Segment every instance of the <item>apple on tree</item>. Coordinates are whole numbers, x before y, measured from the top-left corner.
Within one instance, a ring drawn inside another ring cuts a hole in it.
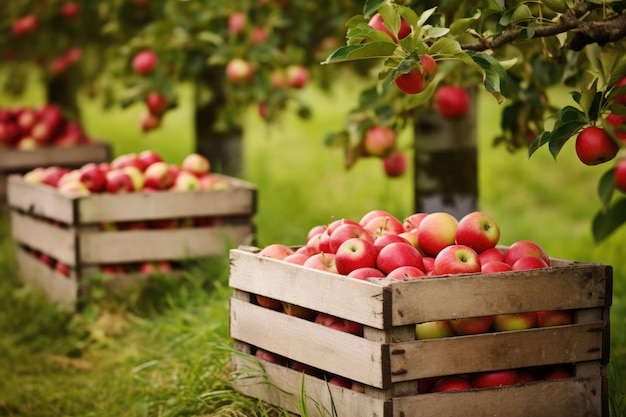
[[[383,18],[380,13],[375,13],[368,22],[368,25],[374,29],[382,32],[386,34],[395,42],[405,38],[411,34],[412,28],[408,21],[404,18],[401,18],[400,25],[399,29],[397,34],[395,35],[385,26]]]
[[[395,178],[400,177],[405,174],[408,164],[407,158],[405,153],[399,150],[395,150],[389,155],[383,158],[382,162],[384,171],[387,177],[391,178]]]
[[[151,73],[155,68],[158,64],[158,58],[155,52],[150,50],[144,50],[139,52],[133,57],[132,62],[132,67],[135,72],[140,75],[145,76]]]
[[[451,119],[463,117],[468,114],[471,104],[471,99],[466,89],[456,86],[442,86],[437,89],[434,96],[434,104],[439,114],[445,118]]]
[[[580,161],[586,165],[597,165],[613,159],[617,154],[619,150],[619,146],[610,136],[605,130],[599,127],[591,126],[585,128],[577,135],[575,143],[575,151]]]
[[[381,157],[389,156],[396,147],[397,140],[395,131],[389,127],[383,126],[374,126],[366,131],[363,138],[363,148],[366,154],[370,156]]]

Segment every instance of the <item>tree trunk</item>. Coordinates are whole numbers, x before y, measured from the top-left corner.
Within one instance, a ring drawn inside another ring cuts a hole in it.
[[[240,177],[243,171],[243,127],[231,127],[225,130],[218,128],[219,122],[219,113],[226,105],[226,98],[221,89],[224,78],[224,69],[219,68],[207,68],[201,76],[206,80],[210,80],[212,85],[211,90],[212,97],[210,101],[203,101],[197,98],[194,119],[196,139],[196,152],[205,156],[209,159],[212,171],[235,177]]]
[[[46,85],[46,99],[48,103],[54,104],[60,107],[67,118],[80,122],[80,118],[81,116],[77,98],[77,87],[73,81],[72,78],[71,72],[67,72],[49,79]]]
[[[442,211],[450,213],[459,219],[470,212],[477,210],[478,194],[477,135],[477,103],[475,91],[470,92],[472,99],[471,111],[467,116],[457,119],[444,119],[434,111],[425,114],[414,126],[414,199],[416,212],[433,212]]]

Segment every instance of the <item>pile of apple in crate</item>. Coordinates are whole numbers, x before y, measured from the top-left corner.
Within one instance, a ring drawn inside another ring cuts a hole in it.
[[[545,417],[608,416],[609,309],[611,302],[612,267],[606,265],[562,260],[550,257],[538,242],[523,239],[506,246],[500,244],[500,229],[494,218],[478,210],[458,219],[445,212],[415,213],[402,220],[382,210],[372,210],[359,219],[344,218],[313,227],[301,246],[293,247],[275,243],[262,248],[240,246],[230,251],[231,262],[229,282],[233,290],[230,308],[230,334],[235,344],[232,363],[236,388],[241,392],[299,415],[306,403],[309,415],[398,417],[503,416]]]
[[[81,293],[87,290],[87,278],[94,274],[105,274],[110,277],[110,285],[124,287],[155,273],[175,274],[185,262],[199,258],[226,255],[229,248],[249,242],[254,233],[253,217],[256,210],[256,188],[243,180],[211,172],[209,161],[203,155],[191,153],[179,164],[166,162],[162,156],[150,149],[141,152],[121,155],[109,162],[87,163],[76,169],[68,169],[55,166],[35,168],[22,175],[11,175],[8,182],[8,197],[12,235],[18,246],[17,254],[20,276],[26,281],[43,288],[50,298],[64,306],[74,307]]]
[[[110,145],[106,143],[97,141],[87,135],[79,122],[67,118],[60,108],[49,103],[36,107],[23,106],[10,108],[0,108],[0,200],[4,200],[6,196],[7,179],[10,174],[23,173],[34,168],[41,166],[59,165],[65,167],[77,167],[88,162],[100,162],[109,161],[111,157]]]

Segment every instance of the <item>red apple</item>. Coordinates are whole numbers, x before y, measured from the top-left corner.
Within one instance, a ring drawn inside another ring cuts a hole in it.
[[[208,174],[210,170],[210,163],[208,159],[204,156],[200,154],[196,153],[191,153],[184,158],[181,165],[182,170],[192,173],[197,176]]]
[[[128,154],[123,154],[116,157],[110,162],[111,169],[121,169],[128,166],[133,166],[137,168],[142,171],[145,169],[144,162],[140,159],[136,153],[126,153]]]
[[[352,382],[350,379],[340,376],[334,376],[328,380],[328,383],[339,387],[351,389],[352,387]]]
[[[395,269],[402,266],[413,266],[421,270],[424,268],[421,254],[417,249],[410,244],[401,242],[394,242],[385,246],[379,251],[376,262],[376,267],[384,273],[388,274]]]
[[[144,101],[150,113],[157,115],[162,115],[166,111],[169,106],[169,101],[167,97],[163,94],[157,91],[151,91],[145,97]]]
[[[269,37],[269,30],[262,26],[253,26],[250,31],[249,39],[252,44],[261,44],[266,42]]]
[[[384,25],[384,20],[380,14],[378,12],[372,16],[368,22],[368,25],[374,29],[381,31],[386,34],[395,42],[405,38],[411,34],[412,28],[408,21],[405,18],[401,17],[400,26],[398,30],[397,36],[393,34]]]
[[[384,278],[385,274],[376,268],[367,267],[365,268],[360,268],[353,270],[346,276],[358,279],[365,280],[369,278]]]
[[[416,338],[419,340],[441,338],[455,336],[454,331],[448,320],[440,320],[436,321],[432,321],[421,323],[416,324]]]
[[[336,252],[335,261],[336,268],[339,274],[346,275],[356,269],[369,267],[373,269],[376,265],[378,251],[374,245],[373,240],[368,240],[358,237],[346,239],[339,247]],[[333,235],[341,230],[340,226]],[[350,227],[350,225],[345,225],[341,227]],[[331,242],[332,244],[332,235]]]
[[[475,317],[454,319],[450,320],[450,324],[454,331],[456,335],[470,335],[486,333],[490,330],[494,320],[493,316],[478,316],[480,317]]]
[[[45,168],[42,174],[41,183],[54,187],[57,187],[61,178],[70,170],[57,166],[51,166],[46,168]]]
[[[504,261],[510,265],[512,265],[519,259],[526,256],[534,256],[543,259],[550,266],[550,259],[542,247],[536,242],[529,240],[521,240],[513,243],[506,249]]]
[[[135,166],[126,166],[120,169],[125,173],[131,178],[133,185],[135,191],[141,191],[144,186],[145,180],[143,172]]]
[[[474,388],[484,388],[506,386],[513,385],[518,383],[518,377],[517,370],[512,369],[508,370],[489,371],[477,373],[470,375],[470,382]]]
[[[412,244],[407,239],[397,234],[387,234],[385,235],[380,235],[376,237],[374,241],[374,245],[377,249],[379,251],[385,246],[391,243],[396,242],[400,242]]]
[[[395,84],[399,90],[407,94],[417,94],[422,92],[425,88],[426,84],[423,73],[417,68],[413,68],[408,72],[400,75],[393,80]]]
[[[270,244],[264,247],[259,253],[260,256],[264,256],[269,257],[275,259],[282,260],[286,257],[293,254],[294,250],[290,247],[286,245],[278,243],[273,243],[275,244]]]
[[[474,211],[462,217],[458,222],[455,235],[455,240],[457,244],[469,246],[477,252],[481,252],[496,246],[500,237],[500,230],[499,226],[493,218],[487,214],[481,211]]]
[[[366,131],[363,140],[363,148],[368,156],[385,157],[391,154],[391,153],[396,147],[397,140],[395,131],[389,127],[381,126],[375,126]]]
[[[495,248],[490,248],[483,251],[479,252],[479,258],[481,262],[481,265],[485,264],[492,261],[497,261],[504,262],[504,251],[499,248],[493,247]]]
[[[134,191],[135,187],[131,178],[127,173],[120,169],[113,169],[106,173],[106,191],[110,193],[125,193]]]
[[[619,146],[609,135],[604,129],[594,126],[590,126],[585,128],[577,135],[575,143],[575,151],[580,161],[587,165],[595,165],[603,163],[613,159],[619,150]]]
[[[427,256],[423,256],[422,259],[424,266],[424,273],[425,271],[427,275],[432,275],[432,273],[434,266],[434,262],[435,258],[433,257]]]
[[[493,325],[494,330],[499,331],[509,331],[529,329],[537,326],[537,312],[525,312],[527,313],[503,314],[495,315]]]
[[[535,256],[525,256],[515,261],[511,267],[512,271],[526,270],[548,268],[549,266],[544,260]]]
[[[480,272],[481,266],[478,254],[471,248],[465,245],[458,245],[454,244],[443,249],[436,255],[433,267],[433,275],[438,275],[459,274]]]
[[[311,227],[307,233],[306,240],[307,242],[314,236],[324,232],[325,231],[327,226],[323,225],[316,225],[312,227]]]
[[[483,264],[481,261],[481,272],[486,274],[511,271],[512,267],[508,264],[502,261],[489,261]]]
[[[247,61],[240,58],[234,58],[228,62],[225,70],[227,78],[232,82],[237,84],[246,83],[252,80],[254,72],[252,65]]]
[[[537,312],[537,327],[546,327],[564,325],[568,325],[574,323],[574,315],[573,311],[569,310],[553,310],[549,311],[541,311]]]
[[[407,265],[405,266],[401,266],[394,269],[387,274],[387,277],[396,280],[403,280],[421,278],[427,275],[423,270],[419,268],[414,266]]]
[[[300,89],[307,85],[309,81],[310,77],[309,71],[305,67],[298,65],[290,65],[286,68],[285,72],[287,83],[290,88]]]
[[[440,379],[435,382],[431,390],[433,393],[441,392],[456,391],[472,389],[473,385],[466,379],[460,376],[453,375],[451,376],[447,376]]]
[[[70,20],[74,18],[79,14],[80,10],[80,5],[76,2],[72,1],[68,1],[61,6],[61,14],[65,20]]]
[[[428,214],[429,213],[422,212],[418,212],[410,215],[403,220],[403,226],[405,231],[410,231],[418,228],[421,222]]]
[[[542,378],[544,380],[553,380],[569,378],[574,376],[573,371],[568,367],[564,365],[554,365],[547,370],[544,374]]]
[[[335,262],[336,255],[331,253],[318,253],[311,256],[304,262],[303,266],[324,271],[334,273],[338,273]]]
[[[32,14],[30,14],[17,19],[12,23],[11,27],[11,31],[13,35],[18,36],[22,36],[36,32],[38,28],[39,24],[37,17]]]
[[[420,62],[422,66],[422,72],[424,76],[424,80],[427,84],[431,82],[434,78],[436,74],[437,70],[437,64],[433,57],[427,54],[420,55]]]
[[[445,118],[459,118],[465,116],[469,111],[471,104],[471,99],[466,89],[455,86],[443,86],[438,88],[434,96],[434,105],[438,112]]]
[[[383,166],[384,171],[387,177],[391,178],[395,178],[400,177],[406,173],[408,163],[407,158],[405,153],[399,150],[396,150],[387,156],[382,160]]]
[[[170,188],[175,184],[176,175],[169,168],[169,164],[163,161],[159,161],[150,164],[144,172],[144,188],[151,188],[157,190],[165,190]]]
[[[365,226],[369,221],[377,217],[381,216],[385,216],[394,217],[391,213],[385,210],[379,209],[373,209],[364,214],[359,220],[358,222],[361,226]]]
[[[101,170],[100,166],[96,163],[88,163],[79,168],[80,174],[80,181],[88,188],[90,192],[99,192],[105,190],[106,182],[106,174]]]
[[[147,113],[142,114],[139,121],[140,126],[140,130],[144,133],[148,132],[157,128],[160,126],[162,120],[162,116],[149,112],[145,112]]]
[[[615,166],[614,176],[614,180],[616,188],[622,192],[626,194],[626,158],[625,158],[618,161]]]
[[[57,261],[55,267],[55,271],[60,274],[66,277],[70,277],[71,273],[71,271],[69,265],[59,261]]]
[[[144,168],[144,170],[151,165],[156,162],[162,162],[163,158],[160,154],[152,150],[148,149],[140,152],[137,156],[141,164]]]
[[[435,256],[443,249],[455,243],[455,238],[458,221],[454,216],[446,212],[435,212],[429,214],[423,218],[417,230],[418,236],[418,242],[421,249],[424,253],[431,256]]]
[[[537,380],[535,376],[531,370],[522,368],[523,369],[518,369],[518,382],[521,383],[526,383],[533,382]]]
[[[403,223],[394,216],[390,215],[382,215],[374,218],[368,221],[364,228],[366,230],[375,238],[383,235],[392,234],[396,235],[404,232],[404,228]]]
[[[348,240],[354,238],[360,238],[372,244],[374,243],[374,238],[369,231],[368,231],[363,227],[357,224],[347,223],[341,225],[330,232],[329,239],[329,253],[336,253],[341,245]]]
[[[286,262],[300,265],[304,265],[305,261],[311,256],[301,252],[299,253],[298,254],[297,252],[287,256],[283,259]]]
[[[255,353],[255,357],[261,360],[275,364],[286,366],[287,364],[287,359],[284,357],[275,353],[271,352],[258,348]]]
[[[301,318],[307,320],[312,321],[316,317],[317,313],[316,311],[300,306],[286,302],[282,302],[282,308],[284,313],[288,315]]]
[[[150,74],[155,68],[158,64],[158,58],[155,52],[150,50],[144,50],[139,52],[133,57],[132,64],[132,68],[136,73],[144,76]]]
[[[228,32],[233,35],[237,35],[243,32],[246,26],[247,16],[245,12],[235,12],[230,15],[228,19]]]

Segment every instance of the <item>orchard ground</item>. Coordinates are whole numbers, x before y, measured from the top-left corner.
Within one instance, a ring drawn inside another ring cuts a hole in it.
[[[15,266],[6,214],[0,223],[0,297],[3,307],[0,318],[0,415],[73,416],[178,416],[208,414],[217,416],[236,415],[277,415],[232,392],[227,381],[228,347],[228,264],[226,255],[190,270],[177,285],[163,279],[150,290],[115,304],[99,304],[76,317],[57,311],[38,295],[21,287],[15,279]],[[380,159],[362,159],[349,171],[345,171],[342,151],[323,147],[322,140],[328,131],[342,129],[345,114],[356,102],[357,82],[347,78],[329,94],[310,87],[303,91],[314,103],[313,119],[305,122],[289,115],[277,126],[267,129],[253,108],[246,113],[244,178],[258,186],[257,240],[260,247],[271,243],[302,244],[310,227],[341,217],[356,219],[373,208],[383,208],[402,218],[413,212],[412,172],[396,180],[384,177]],[[479,96],[479,207],[496,219],[502,230],[500,243],[507,245],[521,239],[537,240],[552,257],[609,264],[615,268],[612,313],[610,385],[613,401],[626,408],[626,293],[626,229],[620,230],[601,244],[593,243],[590,230],[592,218],[599,206],[595,184],[605,168],[583,166],[575,156],[573,140],[567,143],[556,162],[543,148],[530,159],[522,152],[512,155],[490,143],[498,131],[498,104],[488,95]],[[104,112],[99,104],[82,97],[85,126],[90,135],[113,143],[115,155],[151,148],[178,164],[192,149],[192,114],[184,103],[191,96],[189,87],[181,91],[181,108],[167,114],[160,129],[143,136],[139,129],[140,107]],[[32,89],[19,101],[0,95],[0,106],[41,103],[40,91]],[[412,136],[407,130],[399,136],[400,147],[410,148]],[[553,92],[552,100],[567,100],[567,90]]]

